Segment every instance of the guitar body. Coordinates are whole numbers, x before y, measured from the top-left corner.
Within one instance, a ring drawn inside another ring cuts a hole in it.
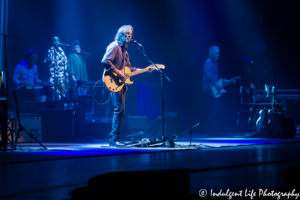
[[[103,81],[108,89],[113,92],[119,92],[124,86],[124,84],[133,84],[133,83],[130,79],[130,77],[127,78],[125,82],[126,83],[122,82],[118,77],[117,74],[111,71],[108,71],[107,73],[106,69],[103,74]],[[130,68],[126,66],[125,69],[125,74],[127,74],[131,72]]]
[[[224,92],[219,90],[218,88],[217,90],[217,87],[211,84],[210,83],[210,87],[213,97],[215,98],[219,98],[220,97],[223,92],[224,94]],[[224,82],[224,80],[223,79],[219,79],[218,83],[223,84]]]
[[[255,132],[256,130],[256,113],[254,107],[250,108],[250,116],[248,120],[248,130],[251,132]]]
[[[238,113],[237,127],[239,131],[246,131],[248,126],[248,124],[249,112],[247,108],[243,106],[242,104],[240,110]],[[240,86],[241,102],[241,104],[245,103],[244,102],[244,98],[245,98],[243,86]],[[249,90],[250,89],[246,88],[246,92],[249,96]],[[248,102],[248,97],[247,95],[246,102]]]
[[[258,132],[262,129],[267,125],[269,121],[268,117],[269,113],[267,109],[262,109],[264,110],[260,110],[259,113],[259,117],[256,122],[256,129]]]
[[[135,75],[143,73],[149,71],[148,67],[143,69],[132,72],[131,72],[130,68],[126,66],[125,69],[124,75],[127,77],[125,82],[122,82],[117,75],[117,74],[111,71],[112,70],[108,71],[105,69],[103,73],[103,81],[108,89],[113,92],[119,92],[124,86],[124,84],[133,84],[134,82],[130,80],[130,77]],[[160,64],[156,64],[156,66],[160,69],[164,69],[165,67],[165,66]],[[149,67],[151,67],[150,65]]]
[[[255,91],[255,87],[254,84],[250,83],[250,87],[252,92],[251,91],[251,95],[253,99],[253,105],[250,109],[248,123],[248,131],[251,132],[255,132],[256,130],[256,126],[257,116],[254,104],[260,97],[259,95],[255,94],[254,89]]]
[[[237,76],[236,77],[231,79],[230,81],[225,83],[223,79],[219,79],[217,83],[218,84],[222,85],[223,86],[221,90],[218,89],[215,85],[211,84],[210,83],[210,88],[213,96],[214,98],[218,98],[220,97],[222,93],[226,93],[226,90],[224,90],[224,87],[227,86],[227,85],[232,83],[232,81],[241,79],[241,77]]]

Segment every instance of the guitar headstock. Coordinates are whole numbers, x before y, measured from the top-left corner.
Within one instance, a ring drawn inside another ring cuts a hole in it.
[[[243,86],[240,86],[240,91],[238,92],[242,94],[243,92]]]
[[[267,98],[269,96],[270,90],[268,85],[266,83],[265,85],[265,91],[267,94]]]
[[[274,94],[275,90],[275,86],[272,86],[272,89],[271,94]]]

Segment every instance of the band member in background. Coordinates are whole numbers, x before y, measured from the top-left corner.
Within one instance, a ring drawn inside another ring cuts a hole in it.
[[[52,37],[53,46],[48,50],[48,61],[52,63],[49,65],[50,71],[50,83],[55,84],[57,89],[56,90],[57,93],[60,94],[60,90],[59,89],[61,84],[63,90],[62,92],[64,97],[66,94],[65,83],[65,79],[67,67],[67,58],[64,51],[63,50],[60,46],[60,40],[58,37],[54,36],[55,37]]]
[[[209,58],[205,61],[203,71],[203,90],[205,105],[206,110],[207,108],[207,116],[206,114],[207,124],[206,122],[207,128],[208,136],[219,136],[222,134],[221,119],[222,106],[220,98],[214,98],[211,92],[210,86],[211,84],[215,86],[221,91],[224,90],[223,84],[217,81],[220,79],[217,61],[219,58],[220,51],[218,46],[211,46],[209,49]],[[224,79],[224,83],[231,81],[229,80],[228,80]],[[235,80],[232,82],[235,83]]]
[[[17,86],[24,85],[29,86],[33,89],[25,89],[20,91],[18,96],[19,96],[21,101],[39,101],[39,96],[42,95],[46,95],[46,101],[51,101],[53,100],[53,96],[54,90],[50,87],[43,87],[43,89],[37,90],[39,89],[34,89],[34,86],[44,86],[48,84],[38,79],[37,64],[36,66],[37,58],[37,52],[33,50],[30,49],[25,55],[25,61],[17,65],[14,71],[13,79],[13,83]]]
[[[103,57],[102,61],[103,67],[104,65],[105,70],[110,70],[117,74],[120,79],[125,83],[126,77],[124,73],[125,65],[129,67],[131,71],[135,71],[140,69],[132,67],[129,61],[129,56],[127,52],[127,47],[128,49],[127,43],[129,43],[133,35],[133,27],[129,25],[125,25],[120,27],[115,37],[115,41],[109,44]],[[122,124],[125,112],[125,96],[127,88],[126,84],[119,92],[112,92],[111,96],[114,108],[114,112],[112,124],[112,129],[109,138],[109,142],[110,146],[115,146],[119,143],[124,143],[120,140],[121,130]],[[151,67],[149,67],[149,73],[154,69]]]
[[[81,52],[80,43],[78,40],[74,40],[71,45],[73,54],[72,52],[68,57],[68,66],[69,78],[74,80],[74,83],[76,83],[75,81],[77,80],[88,81],[88,77],[86,67],[86,63],[82,56],[80,54]],[[77,93],[80,95],[85,95],[87,91],[87,89],[82,87],[79,87]]]

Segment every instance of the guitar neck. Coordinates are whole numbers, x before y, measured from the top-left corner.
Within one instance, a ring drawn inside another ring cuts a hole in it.
[[[148,71],[148,68],[144,68],[144,69],[139,70],[126,74],[130,77],[143,73]]]
[[[223,84],[224,87],[232,83],[231,82],[231,81],[227,82]]]

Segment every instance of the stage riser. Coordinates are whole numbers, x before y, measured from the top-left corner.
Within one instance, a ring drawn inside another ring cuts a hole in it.
[[[146,116],[128,116],[127,119],[127,127],[128,129],[145,130],[148,126],[148,117]]]

